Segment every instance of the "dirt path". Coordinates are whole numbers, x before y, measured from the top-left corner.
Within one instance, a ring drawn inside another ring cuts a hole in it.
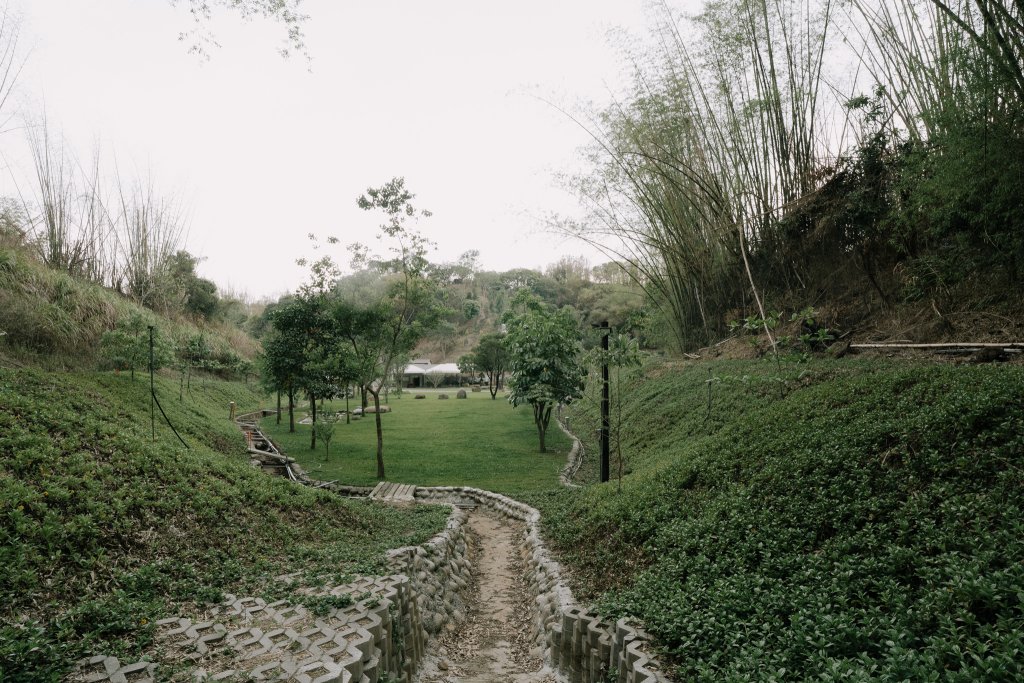
[[[433,655],[425,662],[417,679],[418,683],[558,683],[558,677],[543,665],[541,658],[530,651],[529,622],[532,607],[516,542],[522,535],[522,525],[478,509],[471,514],[468,521],[470,552],[475,581],[473,597],[468,607],[466,621],[455,630],[442,635],[436,641]]]

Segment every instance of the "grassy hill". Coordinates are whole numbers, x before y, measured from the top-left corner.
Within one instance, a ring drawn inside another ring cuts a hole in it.
[[[185,449],[162,422],[158,422],[156,443],[150,437],[148,381],[110,373],[49,373],[22,367],[0,357],[0,610],[0,670],[4,681],[57,680],[73,661],[92,652],[125,656],[137,655],[152,639],[154,620],[218,600],[222,591],[279,599],[276,576],[302,568],[307,582],[381,570],[384,549],[425,541],[443,525],[445,511],[428,506],[405,511],[348,501],[273,478],[249,467],[238,428],[228,420],[228,401],[235,401],[242,410],[257,408],[259,398],[250,385],[209,379],[202,390],[197,382],[180,402],[177,378],[159,377],[155,386],[170,419],[190,448]]]
[[[973,366],[874,359],[812,362],[729,361],[650,366],[633,378],[623,393],[624,442],[628,473],[618,494],[614,483],[536,497],[548,528],[584,596],[596,599],[607,614],[638,616],[658,639],[682,680],[1021,680],[1024,670],[1024,364]]]

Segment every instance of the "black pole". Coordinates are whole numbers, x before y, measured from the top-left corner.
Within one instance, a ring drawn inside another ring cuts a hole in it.
[[[151,427],[152,441],[155,441],[155,408],[154,404],[155,400],[154,373],[154,326],[148,326],[149,332],[149,349],[150,353],[149,366],[149,371],[151,383]]]
[[[603,381],[601,407],[601,447],[600,482],[608,482],[610,478],[610,430],[609,407],[610,400],[609,379],[609,368],[608,359],[610,328],[607,321],[602,321],[601,328],[604,333],[602,340],[603,361],[602,370],[602,377]]]

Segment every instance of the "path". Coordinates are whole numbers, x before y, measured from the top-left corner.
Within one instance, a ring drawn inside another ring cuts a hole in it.
[[[438,637],[434,654],[428,658],[416,679],[418,683],[557,683],[559,679],[543,663],[537,653],[532,653],[529,633],[532,608],[517,543],[523,532],[522,524],[501,518],[490,512],[479,508],[470,514],[467,526],[475,584],[472,598],[468,608],[466,621]]]

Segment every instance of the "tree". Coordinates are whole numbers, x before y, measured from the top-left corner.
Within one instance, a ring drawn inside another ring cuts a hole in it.
[[[515,406],[525,403],[531,405],[538,432],[541,453],[546,453],[545,438],[552,410],[556,405],[569,403],[582,396],[585,372],[580,360],[580,337],[576,320],[570,310],[553,308],[532,295],[518,296],[516,306],[504,317],[508,332],[506,338],[511,378],[508,383],[510,403]]]
[[[425,379],[430,383],[433,388],[438,388],[444,382],[448,375],[442,372],[428,370],[424,375]]]
[[[476,364],[475,356],[471,353],[460,356],[457,363],[460,373],[470,376],[475,378],[480,370]]]
[[[329,455],[330,443],[334,436],[337,419],[333,416],[322,416],[320,420],[313,425],[313,430],[317,435],[325,449],[325,461],[329,460]]]
[[[104,333],[101,339],[101,353],[107,363],[119,370],[129,370],[134,381],[135,370],[148,367],[150,358],[149,337],[148,333],[149,321],[137,312],[120,321],[115,328]],[[154,334],[154,347],[153,352],[154,370],[164,367],[172,357],[171,347],[159,334]]]
[[[179,35],[179,40],[191,43],[188,51],[208,59],[208,47],[219,47],[214,35],[206,26],[212,16],[212,7],[219,7],[238,12],[242,19],[247,20],[256,15],[283,25],[286,31],[286,37],[278,51],[283,57],[287,57],[294,51],[310,59],[305,46],[303,25],[309,17],[298,10],[302,0],[186,0],[185,4],[195,23],[193,31],[183,32]],[[171,5],[182,4],[180,0],[168,0]]]
[[[177,297],[180,301],[182,309],[187,313],[210,320],[216,316],[219,308],[220,300],[217,294],[217,287],[212,281],[198,276],[196,272],[196,267],[203,259],[195,256],[184,250],[180,250],[168,259],[169,285],[177,290]]]
[[[442,362],[446,362],[452,349],[458,338],[458,332],[455,325],[446,321],[440,321],[432,332],[431,336],[437,343],[441,354]]]
[[[483,335],[474,349],[471,356],[475,369],[486,374],[488,378],[489,390],[494,401],[502,382],[503,377],[509,361],[508,354],[503,335],[494,333]]]
[[[353,266],[370,265],[388,277],[388,286],[385,296],[367,306],[351,301],[337,301],[333,310],[340,335],[346,340],[352,352],[353,366],[362,388],[374,399],[377,440],[377,478],[385,479],[380,393],[397,365],[439,320],[440,310],[436,295],[436,283],[429,276],[431,268],[426,256],[429,242],[407,224],[418,216],[428,217],[431,213],[417,210],[411,203],[415,196],[406,189],[403,178],[395,178],[379,188],[371,188],[356,201],[363,210],[384,212],[385,222],[380,225],[381,237],[392,241],[389,257],[371,256],[363,245],[352,246]]]
[[[307,302],[301,299],[294,299],[274,310],[270,316],[272,330],[263,339],[263,355],[261,359],[263,386],[272,391],[283,391],[288,398],[289,420],[289,431],[294,433],[294,403],[297,392],[303,388],[303,382],[308,363],[307,350],[309,342],[310,314]]]
[[[189,335],[179,341],[178,354],[179,367],[181,371],[181,384],[180,399],[183,399],[183,394],[186,387],[190,392],[191,384],[191,376],[193,369],[207,367],[212,358],[212,350],[207,341],[204,333],[201,331],[194,335]]]

